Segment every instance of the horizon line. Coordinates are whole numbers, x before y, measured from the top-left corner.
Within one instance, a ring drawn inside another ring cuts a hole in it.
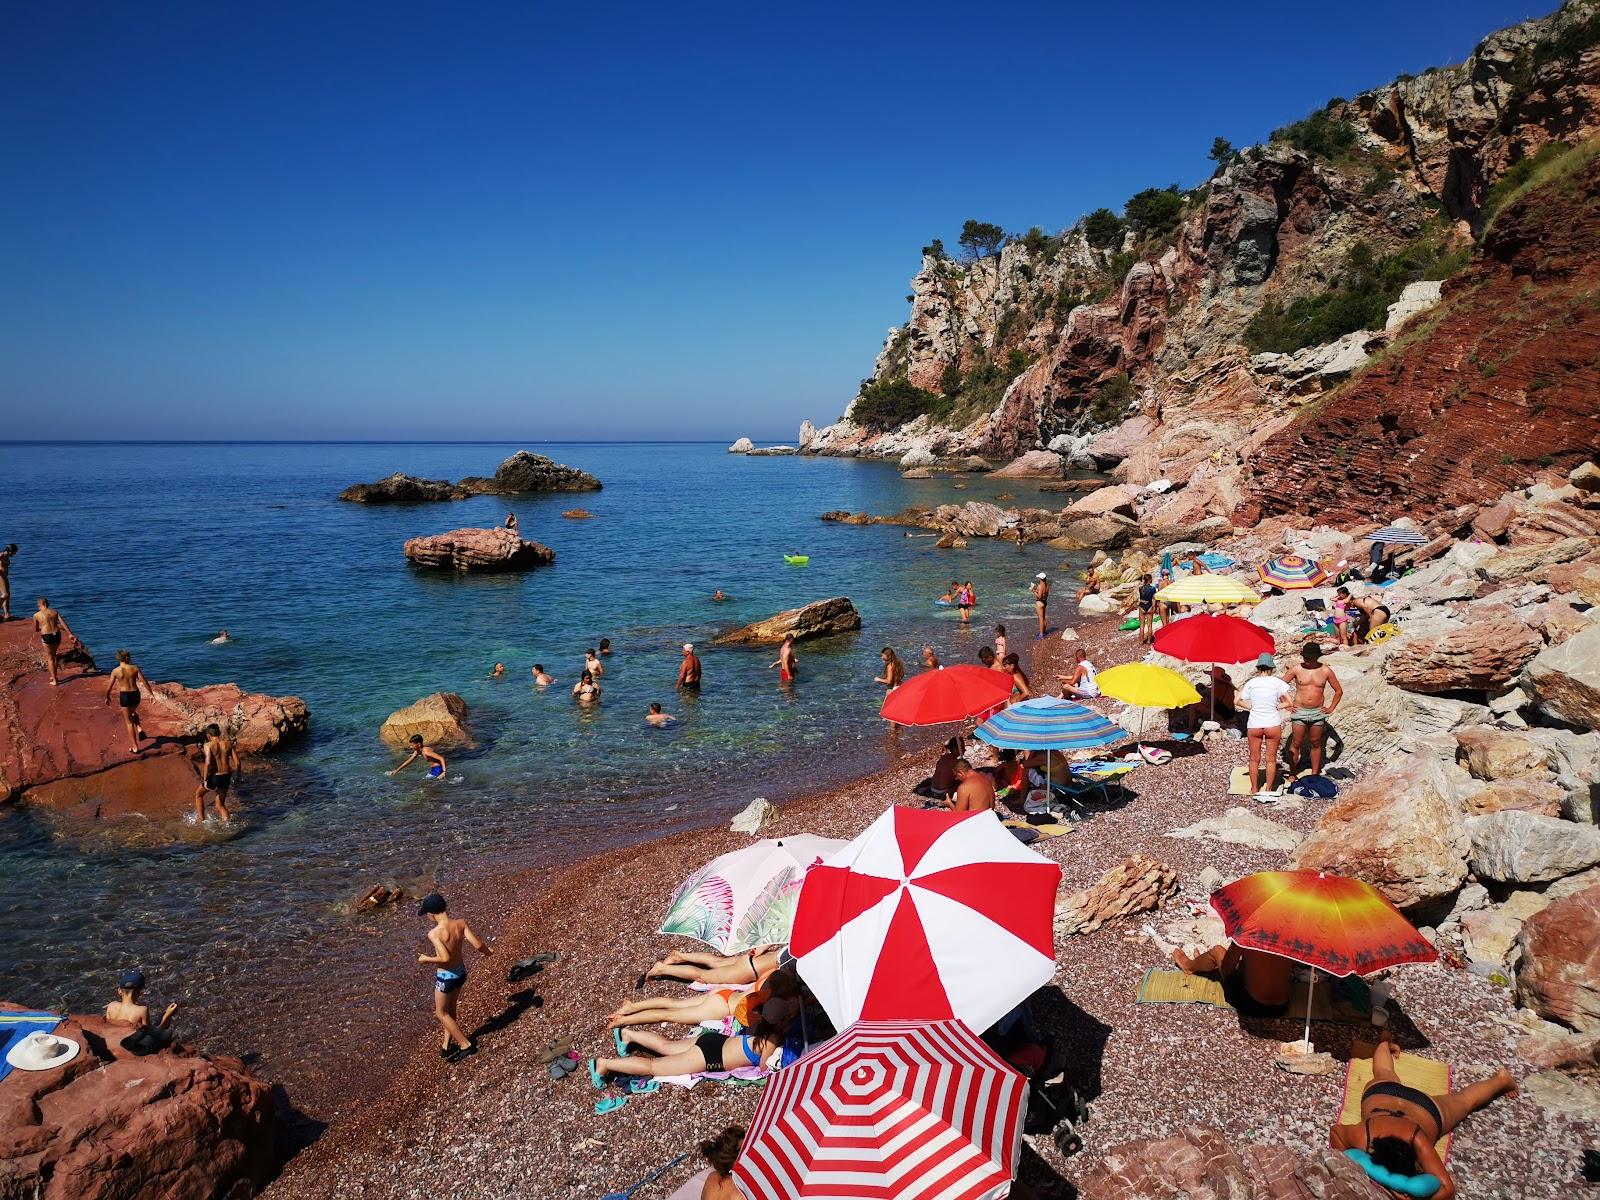
[[[533,445],[721,445],[722,438],[675,439],[671,438],[613,439],[590,438],[550,439],[387,439],[365,438],[329,439],[264,439],[242,438],[205,439],[154,438],[147,439],[0,439],[0,446],[40,446],[51,445],[74,446],[184,445],[507,445],[522,442]]]

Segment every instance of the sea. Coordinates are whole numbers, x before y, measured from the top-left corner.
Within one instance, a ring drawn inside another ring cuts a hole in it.
[[[16,612],[46,593],[104,668],[126,646],[151,679],[301,696],[311,709],[310,735],[282,752],[251,761],[237,791],[236,828],[141,822],[82,828],[22,805],[0,806],[0,998],[47,1010],[90,1011],[106,1004],[123,969],[143,968],[156,1004],[180,999],[183,1037],[214,1051],[248,1055],[292,1093],[339,1096],[356,1046],[366,1070],[405,1058],[428,1019],[428,981],[415,962],[417,922],[352,912],[352,902],[377,882],[449,892],[507,873],[562,867],[594,852],[724,821],[758,795],[777,801],[877,769],[910,744],[879,720],[881,648],[894,647],[913,672],[927,643],[945,663],[970,661],[1002,622],[1016,645],[1032,637],[1032,573],[1082,569],[1081,556],[985,538],[942,552],[922,530],[821,522],[829,509],[889,514],[910,506],[971,500],[1060,507],[1029,481],[965,478],[904,479],[892,464],[839,458],[735,456],[720,444],[94,444],[0,444],[0,541],[21,544],[11,575]],[[487,474],[522,447],[595,474],[603,491],[374,507],[338,501],[342,487],[401,471],[437,479]],[[401,553],[408,536],[498,524],[515,511],[523,535],[555,549],[554,564],[521,573],[460,575],[412,568]],[[459,694],[470,708],[471,747],[451,752],[445,778],[385,774],[398,760],[377,738],[386,714],[441,689]],[[860,633],[800,645],[796,684],[781,686],[769,649],[713,647],[716,633],[819,598],[849,596],[863,617]],[[589,647],[610,638],[602,704],[583,710],[569,696]],[[980,602],[970,628],[934,602],[953,579],[972,580]],[[704,660],[704,687],[695,697],[674,693],[682,643],[695,642]],[[679,719],[664,730],[643,721],[652,700]],[[556,678],[547,689],[533,686],[535,662]]]

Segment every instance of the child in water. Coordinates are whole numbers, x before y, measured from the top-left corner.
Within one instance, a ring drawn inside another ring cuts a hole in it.
[[[420,757],[427,765],[426,774],[429,779],[436,779],[445,775],[446,761],[442,755],[426,744],[420,735],[412,735],[409,740],[410,754],[402,763],[386,774],[391,777],[405,769]]]

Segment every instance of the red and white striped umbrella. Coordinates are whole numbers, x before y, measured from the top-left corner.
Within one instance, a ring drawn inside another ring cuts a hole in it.
[[[799,1197],[862,1200],[979,1200],[1004,1195],[1015,1172],[1026,1108],[1026,1081],[960,1022],[874,1022],[860,1021],[770,1079],[757,1106],[732,1174],[748,1200],[792,1200]]]
[[[893,807],[847,845],[808,871],[797,905],[789,944],[800,974],[838,1029],[860,1020],[960,1020],[976,1031],[986,1029],[1054,975],[1053,919],[1060,866],[1021,845],[991,812],[966,813]]]

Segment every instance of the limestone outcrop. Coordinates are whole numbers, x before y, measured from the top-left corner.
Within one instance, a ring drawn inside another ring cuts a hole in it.
[[[1545,647],[1538,632],[1509,613],[1472,623],[1431,637],[1403,638],[1384,664],[1385,678],[1405,690],[1426,693],[1502,689],[1516,679],[1526,664]]]
[[[543,492],[568,492],[602,490],[602,483],[590,474],[524,450],[517,452],[502,462],[492,477],[470,476],[455,483],[445,480],[431,480],[397,472],[376,482],[352,484],[340,493],[340,500],[368,504],[432,502],[463,499],[477,495],[516,495]]]
[[[719,635],[713,641],[719,645],[776,645],[792,634],[797,641],[836,635],[860,629],[862,624],[860,615],[847,597],[836,597],[814,602]]]
[[[380,727],[380,737],[387,745],[404,749],[412,736],[420,735],[427,744],[440,748],[448,748],[468,744],[470,740],[467,724],[469,710],[464,700],[456,693],[436,692],[390,714]]]
[[[80,1044],[80,1053],[64,1067],[38,1072],[13,1071],[0,1086],[0,1195],[48,1200],[123,1200],[128,1197],[248,1197],[265,1185],[274,1165],[275,1115],[269,1087],[239,1061],[178,1046],[139,1058],[120,1046],[131,1027],[113,1025],[95,1016],[68,1017],[55,1032]],[[20,1006],[4,1004],[0,1008],[22,1011]]]
[[[1508,883],[1531,884],[1550,882],[1600,863],[1600,828],[1518,810],[1506,810],[1471,818],[1465,823],[1471,843],[1470,867],[1479,879]]]
[[[1021,455],[991,473],[991,478],[1035,478],[1058,480],[1062,477],[1063,463],[1060,455],[1049,450],[1032,450]]]
[[[1530,662],[1527,672],[1535,703],[1541,711],[1557,720],[1594,730],[1600,730],[1600,624],[1595,624],[1573,635],[1560,644],[1546,649]]]
[[[747,454],[755,449],[754,443],[747,437],[740,437],[733,442],[728,448],[728,453],[733,454]]]
[[[1135,855],[1108,871],[1091,888],[1058,898],[1054,919],[1056,931],[1066,934],[1085,934],[1097,930],[1108,921],[1157,908],[1178,891],[1177,876],[1170,866],[1143,855]]]
[[[542,544],[524,539],[513,529],[498,527],[489,529],[465,528],[407,539],[402,552],[408,560],[420,567],[482,572],[528,569],[555,561],[555,552]]]

